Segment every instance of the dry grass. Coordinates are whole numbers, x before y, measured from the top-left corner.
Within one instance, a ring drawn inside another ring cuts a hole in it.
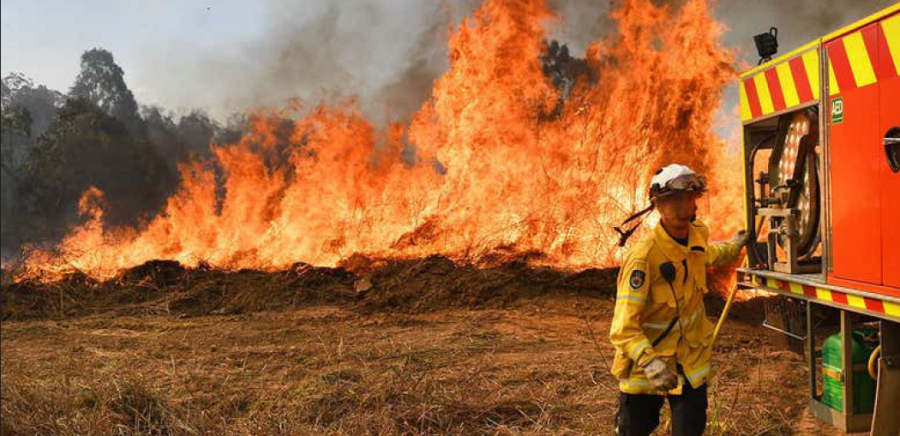
[[[195,271],[144,275],[120,277],[118,283],[94,285],[88,291],[75,287],[63,294],[71,309],[55,307],[58,295],[35,288],[4,287],[0,399],[3,435],[558,435],[611,434],[618,387],[608,371],[612,351],[606,340],[613,305],[608,273],[590,272],[571,275],[514,264],[490,270],[454,267],[439,259],[400,263],[360,273],[373,287],[360,293],[353,290],[360,276],[301,269],[275,273]],[[726,326],[715,361],[719,377],[710,390],[710,435],[837,434],[805,415],[805,374],[801,357],[788,351],[776,335],[753,325],[735,321]],[[341,297],[328,299],[323,288]]]
[[[615,400],[615,382],[605,368],[610,350],[602,343],[598,352],[579,317],[570,310],[456,310],[417,315],[360,313],[336,307],[311,307],[294,311],[183,319],[160,316],[140,317],[99,317],[63,322],[46,321],[4,322],[2,336],[2,413],[4,429],[12,434],[81,435],[87,434],[234,435],[280,435],[299,434],[366,435],[484,434],[512,435],[611,434]],[[800,357],[779,350],[764,333],[761,339],[737,346],[717,356],[721,377],[712,391],[709,435],[791,434],[804,409]],[[746,335],[753,330],[742,325],[724,339],[741,344],[734,334]],[[607,331],[605,321],[591,323],[597,331]]]

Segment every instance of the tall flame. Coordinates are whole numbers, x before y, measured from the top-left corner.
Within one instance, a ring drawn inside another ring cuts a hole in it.
[[[611,16],[618,24],[618,34],[592,43],[586,56],[597,81],[581,80],[564,99],[543,72],[540,57],[546,35],[544,25],[553,15],[540,0],[489,0],[448,37],[450,68],[434,85],[431,97],[407,125],[396,123],[380,132],[359,113],[354,104],[320,105],[296,121],[286,145],[277,133],[279,117],[286,112],[259,111],[248,133],[234,145],[212,145],[212,162],[191,161],[180,165],[182,183],[161,213],[140,229],[103,229],[99,191],[89,190],[81,206],[94,217],[67,235],[55,253],[35,251],[25,263],[32,272],[74,267],[101,278],[152,259],[173,259],[190,266],[203,262],[226,268],[281,268],[298,261],[332,266],[356,253],[375,256],[402,257],[435,254],[476,261],[494,253],[540,253],[540,262],[567,268],[613,265],[621,254],[611,227],[646,203],[647,186],[653,170],[676,161],[708,174],[712,188],[706,219],[719,237],[740,225],[739,166],[712,128],[724,86],[734,77],[733,54],[719,45],[721,26],[710,17],[707,0],[691,0],[675,11],[647,0],[624,0]],[[413,166],[400,159],[405,142],[417,148],[417,161]]]

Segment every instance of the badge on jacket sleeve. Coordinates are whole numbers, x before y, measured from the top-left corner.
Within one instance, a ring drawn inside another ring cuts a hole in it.
[[[641,270],[636,269],[632,271],[629,281],[630,286],[633,290],[637,290],[643,287],[645,280],[645,272]]]

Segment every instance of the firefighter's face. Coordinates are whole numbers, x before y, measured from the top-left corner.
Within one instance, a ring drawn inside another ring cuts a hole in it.
[[[685,228],[693,221],[696,216],[697,210],[697,201],[703,194],[691,192],[677,192],[658,199],[656,205],[662,219],[666,224],[675,228]]]

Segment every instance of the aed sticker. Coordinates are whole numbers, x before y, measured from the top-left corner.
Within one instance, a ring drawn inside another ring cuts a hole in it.
[[[633,270],[630,276],[629,282],[630,286],[633,290],[637,290],[643,287],[645,280],[645,272],[641,270]]]
[[[837,97],[831,101],[831,124],[838,124],[842,122],[844,118],[844,108],[843,101],[842,97]]]

